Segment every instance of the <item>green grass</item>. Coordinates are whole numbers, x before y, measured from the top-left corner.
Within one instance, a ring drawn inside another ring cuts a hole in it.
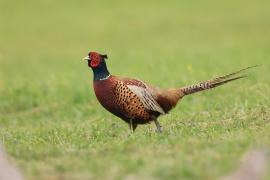
[[[254,148],[270,149],[270,24],[269,1],[265,0],[254,1],[234,0],[216,1],[212,0],[200,1],[191,0],[175,1],[98,1],[35,1],[0,1],[0,143],[4,145],[8,154],[21,169],[27,179],[135,179],[215,179],[234,170],[238,165],[243,154]],[[134,134],[128,136],[128,126],[120,120],[107,112],[97,103],[92,87],[92,72],[82,60],[89,50],[107,53],[109,57],[107,63],[112,74],[138,78],[160,87],[178,87],[204,80],[252,65],[263,64],[258,68],[250,71],[250,77],[210,91],[186,97],[170,114],[159,118],[164,128],[164,134],[156,134],[154,125],[139,126]]]

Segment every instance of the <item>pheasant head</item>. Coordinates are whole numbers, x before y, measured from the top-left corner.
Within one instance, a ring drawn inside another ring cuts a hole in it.
[[[88,61],[88,66],[93,70],[94,76],[94,80],[102,80],[107,79],[110,75],[109,70],[108,72],[107,66],[105,61],[107,58],[107,54],[103,55],[96,52],[91,52],[83,59],[87,61]]]

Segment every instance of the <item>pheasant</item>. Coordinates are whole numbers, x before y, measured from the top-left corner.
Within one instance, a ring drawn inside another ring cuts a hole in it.
[[[157,88],[137,79],[125,78],[112,75],[108,71],[106,63],[107,55],[103,55],[96,52],[91,52],[83,59],[88,61],[88,65],[93,71],[94,76],[93,85],[96,97],[102,106],[111,113],[119,117],[127,123],[129,124],[129,128],[134,132],[139,124],[146,124],[154,121],[158,132],[162,132],[162,127],[157,120],[160,115],[167,114],[184,96],[205,90],[214,88],[223,84],[246,77],[245,75],[241,76],[236,74],[253,67],[248,67],[235,72],[196,84],[180,88],[162,89]]]

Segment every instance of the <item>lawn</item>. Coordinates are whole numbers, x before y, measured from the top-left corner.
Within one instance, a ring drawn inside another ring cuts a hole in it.
[[[243,154],[253,149],[264,149],[270,152],[270,1],[229,0],[217,1],[212,0],[198,1],[193,0],[151,1],[84,1],[51,1],[6,1],[0,0],[0,142],[5,148],[11,159],[21,170],[27,179],[181,179],[215,179],[229,173],[238,167]],[[107,63],[112,74],[142,79],[150,84],[160,87],[180,87],[228,73],[251,65],[260,64],[260,67],[248,71],[249,77],[223,86],[213,90],[185,97],[171,113],[158,119],[165,129],[163,134],[156,133],[154,124],[140,126],[130,136],[127,124],[104,110],[97,102],[92,87],[93,73],[81,59],[91,50],[109,54]],[[268,172],[266,179],[270,177]]]

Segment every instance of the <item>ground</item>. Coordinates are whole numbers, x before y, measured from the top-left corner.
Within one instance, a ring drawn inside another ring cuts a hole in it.
[[[236,0],[216,1],[212,0],[200,1],[130,1],[35,1],[1,1],[0,12],[0,70],[0,142],[5,148],[12,161],[19,167],[27,179],[172,179],[215,179],[233,171],[238,167],[243,154],[253,149],[261,149],[270,150],[270,45],[270,2],[266,0],[252,1]],[[128,126],[121,120],[105,111],[97,102],[92,87],[93,74],[82,59],[90,50],[108,54],[107,63],[112,74],[137,78],[159,87],[179,87],[191,84],[240,69],[247,66],[259,64],[262,66],[249,71],[249,77],[223,86],[213,90],[185,97],[171,113],[158,119],[165,129],[163,134],[156,133],[154,124],[139,126],[134,134],[129,135]],[[268,172],[266,179],[270,177]]]

